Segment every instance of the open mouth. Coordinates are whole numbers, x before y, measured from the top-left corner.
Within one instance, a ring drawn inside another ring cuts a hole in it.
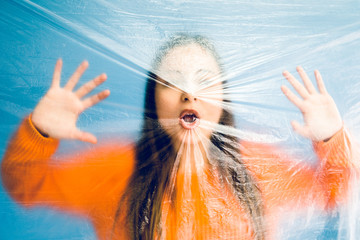
[[[198,113],[194,110],[185,110],[181,112],[179,119],[180,124],[183,128],[188,129],[192,129],[198,126],[200,122],[200,118]]]

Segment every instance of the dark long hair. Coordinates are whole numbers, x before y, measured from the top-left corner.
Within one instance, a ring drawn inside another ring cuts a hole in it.
[[[169,184],[171,171],[174,166],[176,154],[169,136],[161,126],[158,120],[156,111],[155,92],[157,75],[149,71],[147,79],[142,131],[141,137],[136,146],[136,163],[135,168],[126,190],[120,202],[115,220],[119,216],[121,209],[127,209],[125,221],[129,236],[133,239],[137,240],[144,239],[149,240],[154,238],[156,234],[161,236],[161,230],[159,226],[161,215],[161,206],[164,194]],[[232,161],[226,161],[219,165],[220,172],[222,176],[231,186],[240,203],[246,211],[252,224],[255,235],[255,239],[265,239],[265,229],[263,219],[263,206],[260,191],[251,175],[246,168],[241,159],[239,149],[239,139],[233,136],[219,133],[213,133],[211,137],[211,142],[216,148],[228,157]],[[213,53],[214,50],[207,47],[210,43],[205,38],[198,36],[181,35],[186,41],[196,43]],[[224,109],[220,119],[219,124],[234,127],[234,117],[229,111]],[[166,51],[162,50],[160,59],[165,55],[167,50],[179,45],[174,44],[174,38]],[[208,45],[204,47],[198,40],[200,40]],[[214,57],[219,58],[214,53]]]

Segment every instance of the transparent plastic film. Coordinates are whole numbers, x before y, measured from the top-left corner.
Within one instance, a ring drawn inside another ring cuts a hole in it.
[[[1,120],[1,175],[0,210],[2,221],[0,228],[0,239],[275,239],[357,239],[360,233],[359,220],[359,148],[360,120],[359,116],[360,6],[359,1],[303,1],[271,3],[267,1],[65,1],[24,1],[10,0],[4,2],[0,14],[2,75],[0,104]]]

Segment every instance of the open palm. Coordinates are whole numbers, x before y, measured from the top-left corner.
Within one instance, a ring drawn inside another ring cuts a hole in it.
[[[304,84],[302,84],[292,75],[288,72],[284,71],[283,75],[291,84],[300,96],[300,98],[285,86],[280,87],[286,96],[303,114],[304,124],[302,125],[295,121],[292,121],[292,125],[295,131],[301,135],[314,141],[323,141],[330,138],[338,131],[342,128],[342,120],[336,105],[332,97],[328,94],[319,71],[315,70],[315,76],[318,88],[318,92],[316,89],[302,67],[297,67],[297,71],[302,79]]]
[[[105,90],[99,93],[89,97],[85,96],[106,80],[106,75],[102,74],[80,87],[78,90],[74,91],[73,90],[82,75],[89,65],[86,61],[82,62],[74,73],[64,87],[60,87],[60,80],[62,65],[62,61],[60,58],[56,64],[51,87],[44,97],[40,101],[34,110],[31,117],[33,123],[38,130],[43,134],[53,138],[62,139],[75,139],[88,142],[96,143],[96,137],[90,133],[81,131],[75,126],[79,115],[81,113],[86,109],[96,104],[109,96],[110,92],[109,90]]]

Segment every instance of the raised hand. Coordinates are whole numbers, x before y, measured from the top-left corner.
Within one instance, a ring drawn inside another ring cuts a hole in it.
[[[53,138],[62,139],[75,139],[88,142],[95,143],[97,142],[96,137],[90,133],[81,131],[75,126],[79,115],[81,113],[86,109],[96,104],[109,96],[110,92],[108,89],[89,97],[84,97],[107,79],[106,74],[102,74],[80,87],[78,90],[74,91],[73,90],[82,75],[88,67],[88,62],[86,61],[82,62],[70,78],[64,87],[60,87],[60,81],[62,65],[62,61],[60,58],[56,64],[53,76],[52,85],[44,97],[40,101],[34,110],[31,116],[32,121],[36,128],[43,134]]]
[[[302,84],[292,75],[287,71],[283,72],[284,77],[288,80],[300,96],[300,98],[287,87],[283,85],[281,88],[286,97],[303,113],[304,124],[302,125],[295,121],[291,122],[294,131],[301,135],[314,141],[325,141],[329,139],[338,131],[342,128],[342,120],[336,105],[332,97],[328,94],[321,76],[318,70],[315,70],[315,76],[318,88],[318,92],[301,66],[296,68],[303,82]]]

